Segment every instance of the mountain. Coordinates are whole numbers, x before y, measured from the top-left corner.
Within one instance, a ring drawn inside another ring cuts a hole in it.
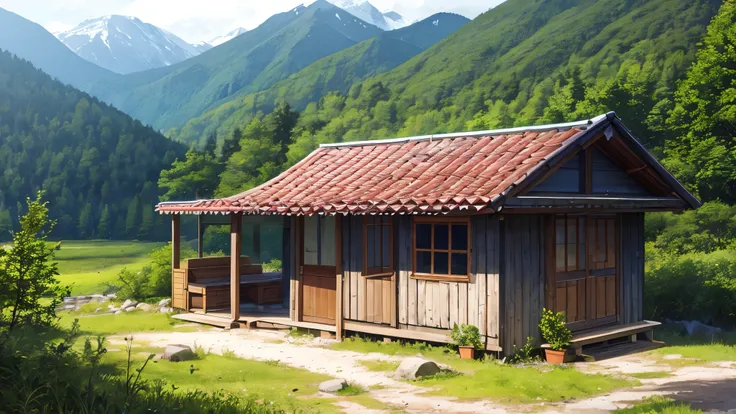
[[[307,7],[301,6],[287,12],[275,15],[256,28],[202,54],[174,65],[138,73],[129,74],[111,82],[101,82],[93,88],[93,94],[137,118],[161,130],[183,125],[188,120],[238,95],[243,95],[265,89],[316,61],[381,33],[380,29],[356,18],[324,0],[318,0]]]
[[[134,17],[112,15],[86,20],[71,30],[57,34],[58,38],[70,49],[88,61],[116,73],[125,74],[166,66],[188,59],[201,53],[200,48],[190,44],[171,33],[155,26],[141,21]]]
[[[367,1],[357,0],[330,0],[333,4],[357,17],[362,20],[374,25],[384,30],[392,30],[407,26],[408,24],[401,15],[393,11],[389,11],[385,13],[380,12],[377,8]]]
[[[0,8],[0,49],[5,50],[33,63],[36,67],[66,83],[70,84],[80,89],[86,90],[93,83],[99,80],[115,78],[117,75],[111,72],[84,60],[69,49],[43,27],[7,10]]]
[[[239,27],[223,35],[214,38],[206,43],[214,47],[218,46],[221,44],[231,40],[236,37],[248,31],[241,27]]]
[[[80,91],[53,79],[24,60],[19,59],[6,52],[0,52],[0,178],[0,237],[7,238],[8,222],[17,217],[26,197],[35,197],[36,191],[43,190],[45,200],[50,201],[51,217],[59,222],[52,236],[62,238],[159,238],[166,235],[166,224],[152,211],[158,195],[157,182],[159,172],[185,153],[186,148],[169,140],[125,114]]]
[[[202,143],[210,133],[217,131],[219,137],[229,136],[231,131],[249,117],[260,111],[267,113],[273,109],[276,102],[287,101],[295,110],[303,110],[309,102],[315,102],[330,92],[347,93],[351,86],[361,80],[385,72],[398,66],[464,26],[470,20],[463,16],[449,13],[438,13],[424,20],[400,29],[384,32],[373,38],[319,60],[266,90],[231,100],[189,121],[179,130],[170,131],[170,136],[186,143],[198,142]]]

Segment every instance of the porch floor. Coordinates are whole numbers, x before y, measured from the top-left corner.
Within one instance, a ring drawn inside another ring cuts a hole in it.
[[[279,307],[261,307],[255,308],[249,305],[241,305],[240,317],[234,327],[231,321],[230,309],[222,309],[212,310],[204,313],[200,310],[174,315],[175,319],[226,328],[230,328],[242,326],[249,328],[263,327],[264,328],[288,328],[293,327],[324,331],[336,333],[336,326],[332,325],[290,320],[289,310]]]

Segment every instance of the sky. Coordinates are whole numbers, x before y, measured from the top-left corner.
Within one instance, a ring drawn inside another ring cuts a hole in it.
[[[239,27],[253,29],[274,14],[287,11],[299,5],[313,0],[115,0],[0,0],[0,7],[11,11],[42,25],[52,33],[70,29],[87,19],[113,14],[135,16],[143,21],[167,29],[190,43],[209,40]],[[397,11],[409,21],[419,20],[438,12],[453,12],[461,14],[472,19],[481,13],[498,4],[504,0],[369,0],[380,11],[392,10]]]

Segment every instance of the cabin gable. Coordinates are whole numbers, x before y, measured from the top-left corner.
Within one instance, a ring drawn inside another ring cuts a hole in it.
[[[530,190],[529,195],[551,194],[555,193],[568,194],[613,195],[626,196],[652,196],[652,192],[594,145],[588,149],[579,151],[574,157],[563,164]]]

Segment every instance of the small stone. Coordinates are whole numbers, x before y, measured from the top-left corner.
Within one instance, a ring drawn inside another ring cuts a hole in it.
[[[173,311],[174,310],[170,307],[161,307],[159,311],[162,313],[172,313]]]
[[[421,377],[437,374],[441,370],[435,362],[416,357],[413,357],[404,359],[394,373],[400,378],[405,379],[414,379]]]
[[[130,299],[128,299],[122,304],[121,308],[125,309],[132,306],[135,306],[139,303],[135,301]]]
[[[117,310],[116,306],[112,304],[109,304],[108,307],[108,309],[112,309]]]
[[[194,359],[196,355],[194,353],[190,347],[186,345],[178,345],[168,345],[165,350],[163,357],[163,359],[172,361],[173,362],[179,362]]]
[[[134,307],[129,307],[124,309],[125,312],[131,312],[136,310],[136,308]]]
[[[67,305],[63,306],[63,310],[74,310],[76,307],[76,305],[70,304],[71,305]]]
[[[114,293],[109,294],[105,295],[108,299],[112,299],[116,298],[116,294]]]
[[[101,311],[102,309],[103,308],[99,307],[95,309],[94,313],[97,313]]]
[[[164,307],[168,307],[171,303],[171,299],[169,298],[165,298],[161,300],[160,300],[158,304],[158,306],[159,308]]]
[[[122,314],[123,312],[123,310],[118,310],[114,312],[115,315]]]
[[[322,392],[331,393],[335,393],[343,389],[348,385],[346,381],[342,379],[335,379],[326,381],[320,383],[318,389]]]

